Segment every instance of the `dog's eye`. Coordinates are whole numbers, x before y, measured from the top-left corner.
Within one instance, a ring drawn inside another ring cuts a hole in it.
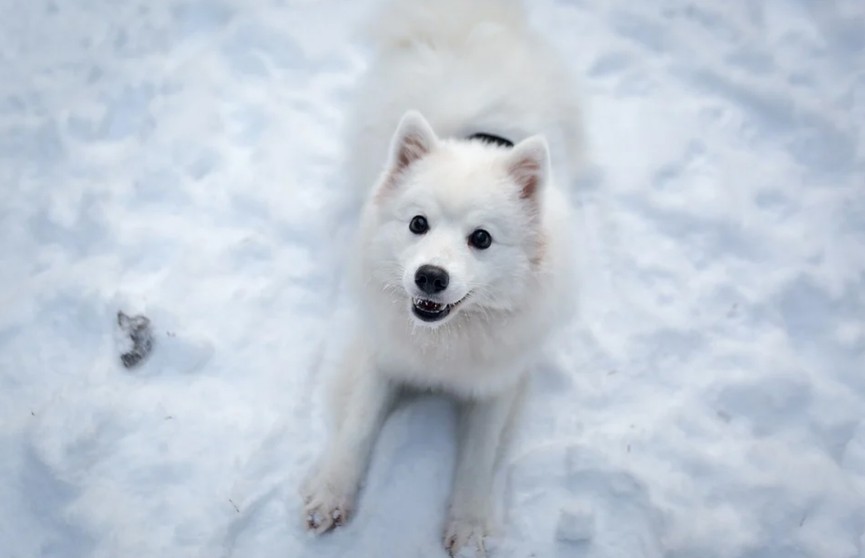
[[[425,217],[420,215],[417,215],[412,218],[409,225],[409,228],[412,233],[419,235],[426,233],[429,229],[428,223]]]
[[[490,233],[482,229],[477,229],[471,233],[468,239],[470,245],[477,249],[484,250],[490,247],[492,240]]]

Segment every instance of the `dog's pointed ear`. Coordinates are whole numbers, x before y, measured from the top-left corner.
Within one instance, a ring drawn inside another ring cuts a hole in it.
[[[546,184],[549,178],[549,172],[550,158],[548,145],[544,137],[540,135],[536,135],[523,140],[514,147],[508,155],[507,166],[508,173],[520,188],[519,198],[534,200]]]
[[[438,140],[432,128],[426,120],[419,112],[412,110],[404,114],[392,139],[391,146],[390,173],[399,173],[416,161],[429,153],[435,146]]]

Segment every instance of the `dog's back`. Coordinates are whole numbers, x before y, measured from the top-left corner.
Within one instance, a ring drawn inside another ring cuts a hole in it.
[[[388,143],[401,116],[408,109],[420,110],[441,137],[467,137],[477,132],[504,137],[515,143],[535,134],[544,134],[550,142],[555,175],[561,185],[573,177],[581,158],[582,146],[577,104],[570,78],[557,57],[528,26],[522,3],[515,0],[387,0],[372,19],[367,31],[373,50],[373,58],[368,72],[360,86],[349,128],[349,176],[364,193],[373,185],[387,157]]]

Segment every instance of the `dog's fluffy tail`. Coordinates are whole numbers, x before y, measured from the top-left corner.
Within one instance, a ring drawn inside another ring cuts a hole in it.
[[[377,87],[391,82],[396,91],[390,96],[374,89],[362,89],[364,112],[372,112],[377,120],[369,120],[366,114],[358,117],[354,141],[365,142],[364,137],[382,135],[377,126],[392,131],[403,112],[393,107],[419,109],[442,137],[463,137],[478,130],[489,130],[517,142],[536,133],[544,133],[553,148],[558,179],[576,176],[583,165],[583,140],[579,109],[571,77],[561,59],[539,33],[531,27],[524,0],[379,0],[379,4],[361,31],[364,41],[375,50],[373,72],[381,71],[372,82]],[[360,162],[352,168],[361,168],[361,179],[365,184],[372,174],[369,163]],[[370,158],[370,153],[357,151],[357,158]],[[384,155],[376,148],[372,160],[378,160]]]
[[[381,49],[408,48],[414,45],[423,45],[435,47],[454,46],[463,42],[485,29],[492,30],[499,28],[521,29],[525,27],[526,16],[522,0],[382,0],[364,30],[367,41],[372,45]]]

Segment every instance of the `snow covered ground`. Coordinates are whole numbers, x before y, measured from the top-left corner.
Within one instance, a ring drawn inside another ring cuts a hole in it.
[[[340,329],[331,319],[339,251],[333,231],[354,211],[342,204],[339,137],[346,105],[365,58],[349,33],[369,2],[293,1],[1,0],[0,10],[0,532],[2,557],[441,557],[440,535],[454,452],[452,409],[446,401],[427,396],[400,407],[385,427],[355,521],[330,536],[312,540],[301,529],[296,485],[323,442],[319,369],[325,340]],[[865,102],[865,4],[860,0],[768,0],[763,2],[546,0],[532,3],[532,16],[563,51],[582,82],[591,166],[575,197],[584,217],[582,312],[538,374],[512,454],[501,474],[502,526],[496,556],[623,558],[865,558]],[[155,350],[144,366],[130,371],[119,365],[114,338],[117,310],[146,313],[154,324]]]

